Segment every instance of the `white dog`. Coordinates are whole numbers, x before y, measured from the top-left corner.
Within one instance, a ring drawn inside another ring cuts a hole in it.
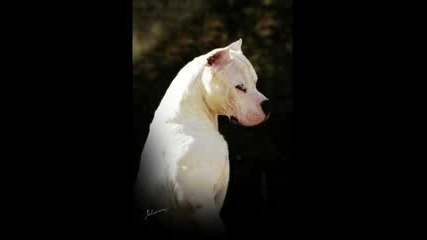
[[[226,195],[229,177],[228,145],[218,130],[218,115],[226,115],[234,122],[246,126],[254,126],[268,119],[268,99],[256,89],[257,76],[252,65],[241,51],[241,38],[227,47],[217,49],[196,58],[185,66],[178,74],[171,84],[155,113],[143,151],[135,189],[141,204],[147,211],[147,221],[154,215],[165,218],[167,223],[190,229],[194,226],[199,230],[208,233],[221,233],[225,230],[220,217],[220,212]]]

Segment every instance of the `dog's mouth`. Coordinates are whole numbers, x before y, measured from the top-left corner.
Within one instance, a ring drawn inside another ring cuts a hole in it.
[[[269,112],[266,116],[265,120],[263,121],[267,121],[270,116],[270,114]]]
[[[233,116],[230,117],[230,122],[234,124],[239,124],[239,122],[237,118]]]

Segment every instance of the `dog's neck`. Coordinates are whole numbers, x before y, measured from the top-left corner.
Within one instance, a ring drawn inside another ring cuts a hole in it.
[[[202,55],[186,65],[178,74],[171,84],[162,100],[156,113],[155,117],[159,118],[163,118],[163,122],[174,123],[188,123],[187,126],[191,126],[203,128],[214,128],[217,132],[218,128],[218,115],[209,108],[204,98],[205,90],[202,84],[201,77],[204,67],[205,60]]]
[[[185,121],[189,120],[199,122],[195,125],[201,124],[201,121],[207,122],[205,127],[209,126],[218,130],[218,115],[213,112],[208,106],[205,100],[203,92],[206,91],[201,87],[202,83],[198,79],[189,91],[188,94],[184,95],[181,101],[181,111],[177,113],[176,119],[179,121],[181,120]]]

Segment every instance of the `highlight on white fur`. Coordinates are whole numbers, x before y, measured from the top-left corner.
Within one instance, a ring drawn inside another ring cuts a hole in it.
[[[242,39],[240,39],[236,41],[229,45],[230,49],[234,50],[235,51],[242,52],[241,49],[242,43]]]

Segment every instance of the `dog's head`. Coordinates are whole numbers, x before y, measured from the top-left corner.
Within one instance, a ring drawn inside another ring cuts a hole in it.
[[[257,75],[253,67],[247,58],[243,54],[241,48],[242,40],[240,39],[224,48],[216,49],[206,55],[206,66],[202,76],[203,85],[206,91],[205,100],[209,108],[217,114],[227,116],[233,121],[245,126],[253,126],[259,124],[267,119],[269,115],[268,104],[268,99],[256,89]]]

